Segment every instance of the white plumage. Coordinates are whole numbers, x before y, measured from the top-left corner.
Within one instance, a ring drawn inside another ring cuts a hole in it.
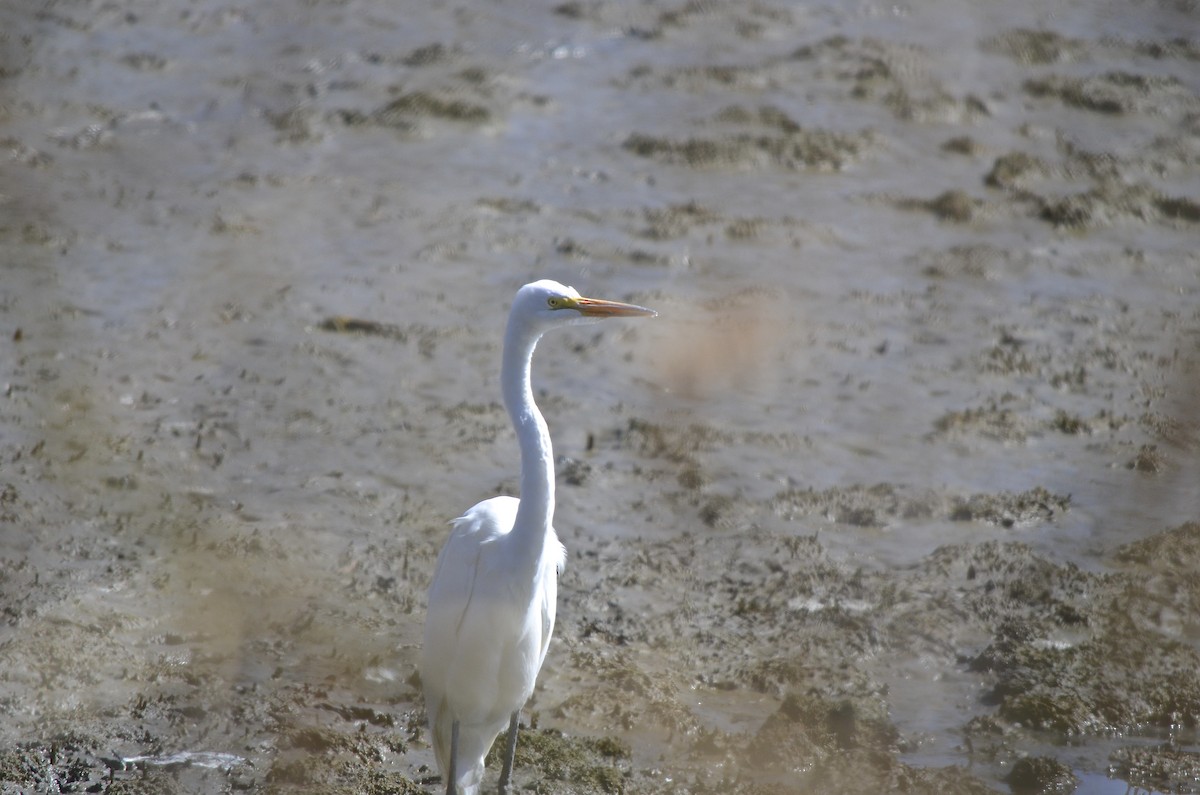
[[[501,380],[504,400],[521,448],[521,499],[501,496],[482,501],[453,522],[453,531],[440,554],[430,589],[421,664],[421,673],[433,745],[449,794],[476,795],[482,784],[485,756],[499,733],[509,726],[508,743],[499,784],[501,794],[507,791],[520,709],[529,698],[546,655],[555,620],[557,582],[566,554],[552,527],[555,502],[552,444],[546,424],[532,397],[531,359],[539,338],[550,328],[619,316],[654,316],[653,311],[629,304],[581,297],[574,289],[546,279],[521,287],[513,303],[505,336]]]
[[[546,539],[547,550],[532,575],[513,576],[521,567],[502,540],[510,533],[517,513],[518,499],[501,496],[479,503],[453,522],[454,529],[441,554],[429,596],[424,652],[425,659],[441,661],[424,667],[422,675],[438,764],[443,771],[449,770],[453,720],[459,721],[458,786],[462,795],[474,795],[482,781],[485,755],[495,739],[530,696],[547,651],[555,620],[557,580],[565,559],[565,550],[551,528]]]

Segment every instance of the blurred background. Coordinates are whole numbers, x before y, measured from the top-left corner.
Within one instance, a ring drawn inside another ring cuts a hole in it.
[[[99,787],[91,791],[437,791],[414,671],[427,584],[450,519],[483,497],[517,490],[518,452],[497,392],[500,338],[513,291],[537,277],[658,309],[657,320],[568,331],[542,342],[534,384],[559,454],[558,531],[568,549],[557,634],[527,717],[518,784],[543,792],[1023,791],[1024,781],[1091,791],[1195,791],[1200,491],[1196,452],[1200,350],[1200,10],[1194,2],[712,2],[682,0],[453,3],[21,0],[0,7],[0,733],[3,792]]]

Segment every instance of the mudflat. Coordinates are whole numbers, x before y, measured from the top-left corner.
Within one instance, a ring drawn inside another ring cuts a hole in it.
[[[556,633],[518,744],[516,788],[545,793],[1197,792],[1200,702],[1200,50],[1192,5],[1046,4],[594,2],[439,4],[112,1],[3,5],[0,22],[0,792],[438,792],[416,671],[427,584],[451,519],[482,498],[517,491],[518,452],[497,388],[501,332],[514,289],[541,276],[659,310],[653,321],[567,330],[542,341],[534,384],[559,456],[557,531],[568,549]]]

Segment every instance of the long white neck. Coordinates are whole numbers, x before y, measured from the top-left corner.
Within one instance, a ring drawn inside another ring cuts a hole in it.
[[[521,457],[520,500],[514,528],[511,535],[517,549],[529,552],[534,560],[540,559],[546,536],[552,525],[555,502],[555,482],[552,444],[547,425],[534,400],[531,383],[531,357],[542,333],[516,317],[510,317],[505,337],[501,378],[503,398],[519,442]]]

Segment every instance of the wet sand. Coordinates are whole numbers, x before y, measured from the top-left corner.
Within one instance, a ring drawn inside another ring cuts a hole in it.
[[[522,791],[660,793],[1198,791],[1200,700],[1200,46],[1190,5],[1012,4],[977,10],[932,0],[901,5],[552,2],[403,9],[387,2],[14,4],[0,9],[0,341],[0,710],[2,792],[438,792],[415,667],[427,585],[450,519],[481,498],[517,490],[517,449],[498,395],[499,340],[512,292],[540,276],[659,310],[657,320],[568,330],[543,341],[534,383],[559,455],[558,531],[568,549],[556,633],[519,741],[516,786]]]

